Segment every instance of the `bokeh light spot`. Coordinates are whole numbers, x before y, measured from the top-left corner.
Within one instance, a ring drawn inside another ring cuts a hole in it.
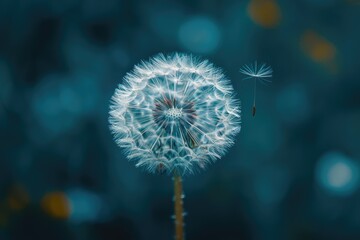
[[[315,61],[320,62],[324,62],[334,60],[336,50],[334,45],[326,39],[318,34],[318,33],[308,30],[310,31],[305,32],[302,37],[302,45],[305,52]]]
[[[69,191],[67,195],[71,206],[71,210],[70,221],[77,223],[88,222],[100,220],[102,216],[102,211],[104,208],[102,199],[96,194],[82,189],[73,189]]]
[[[194,17],[189,19],[182,24],[179,30],[179,40],[181,45],[187,49],[196,53],[210,53],[217,49],[220,41],[221,36],[219,28],[217,24],[212,20],[206,17],[201,17],[197,16],[199,17]]]
[[[49,215],[55,218],[61,219],[65,219],[69,217],[71,213],[71,209],[70,204],[68,197],[64,193],[60,192],[50,192],[45,195],[42,200],[41,205],[43,210]]]
[[[331,167],[328,173],[327,177],[329,184],[337,188],[340,188],[346,186],[351,180],[352,176],[352,172],[349,166],[344,163],[340,162],[338,162]]]
[[[336,62],[336,55],[337,51],[335,45],[325,38],[314,31],[308,29],[302,36],[300,42],[302,48],[305,54],[309,57],[315,62],[323,65],[332,73],[338,73],[338,65]]]
[[[248,13],[252,20],[257,24],[263,27],[267,28],[271,28],[276,27],[279,23],[281,19],[281,12],[280,8],[278,4],[275,0],[251,0],[248,6]]]
[[[92,113],[97,109],[96,105],[99,98],[99,89],[96,80],[91,76],[85,73],[75,73],[71,75],[50,74],[44,77],[35,90],[33,95],[32,106],[35,117],[38,123],[51,134],[55,135],[69,130],[78,124],[81,118]]]
[[[339,195],[350,195],[358,188],[359,184],[359,166],[351,159],[341,153],[337,152],[329,152],[322,156],[319,161],[317,165],[316,172],[316,177],[319,185],[328,191],[329,193]]]

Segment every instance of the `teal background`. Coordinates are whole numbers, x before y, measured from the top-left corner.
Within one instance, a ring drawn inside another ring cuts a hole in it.
[[[187,239],[207,239],[230,240],[236,239],[293,240],[314,239],[335,240],[360,239],[360,71],[360,2],[356,0],[267,0],[236,1],[230,0],[163,1],[29,0],[0,0],[0,240],[37,239],[82,240],[173,239],[172,179],[166,175],[152,175],[135,168],[133,163],[129,163],[116,145],[108,128],[108,107],[111,96],[124,75],[136,64],[158,53],[186,52],[209,60],[222,69],[233,85],[242,105],[242,129],[229,153],[205,171],[184,178]],[[257,115],[252,118],[253,82],[239,73],[240,67],[255,61],[268,63],[273,69],[273,83],[268,86],[257,84]]]

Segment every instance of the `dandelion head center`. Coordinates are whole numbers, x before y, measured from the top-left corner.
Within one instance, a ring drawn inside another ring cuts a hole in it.
[[[182,108],[178,109],[180,108],[171,107],[173,108],[168,109],[165,113],[166,117],[172,119],[176,119],[180,118],[183,114]]]
[[[162,96],[160,99],[155,100],[154,104],[153,113],[153,118],[157,125],[165,129],[174,124],[183,126],[184,127],[188,127],[189,125],[193,125],[197,117],[196,111],[193,103],[175,98]]]

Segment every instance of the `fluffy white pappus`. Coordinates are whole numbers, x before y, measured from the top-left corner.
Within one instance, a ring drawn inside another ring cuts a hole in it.
[[[128,159],[134,161],[137,167],[142,167],[150,172],[165,172],[169,173],[176,172],[181,174],[192,173],[199,169],[204,168],[210,163],[215,161],[225,154],[228,148],[233,145],[236,134],[240,131],[240,101],[235,98],[234,90],[229,80],[225,78],[220,69],[215,67],[206,60],[202,61],[191,55],[176,53],[171,55],[159,54],[147,61],[143,61],[124,77],[124,83],[119,85],[112,98],[110,109],[110,128],[118,145],[123,148]]]
[[[272,70],[271,66],[269,66],[265,64],[262,64],[259,68],[256,61],[254,64],[246,65],[240,68],[240,72],[245,75],[247,76],[244,80],[253,78],[258,79],[262,82],[265,83],[271,83],[271,80],[267,79],[272,77],[273,70]]]

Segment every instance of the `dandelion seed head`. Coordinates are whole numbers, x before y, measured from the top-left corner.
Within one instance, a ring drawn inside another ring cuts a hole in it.
[[[110,128],[118,145],[123,148],[128,159],[135,162],[137,167],[141,167],[150,172],[164,171],[170,173],[176,171],[182,174],[192,173],[198,169],[204,168],[210,163],[215,161],[225,154],[228,148],[233,145],[235,136],[240,130],[240,102],[235,98],[232,86],[222,73],[220,69],[215,67],[206,60],[202,61],[190,55],[176,53],[172,55],[160,54],[135,66],[133,70],[125,76],[124,83],[119,85],[112,98],[110,109]]]
[[[241,73],[248,76],[248,77],[244,79],[255,78],[271,78],[272,76],[273,71],[271,67],[265,64],[261,64],[259,67],[256,61],[254,64],[244,65],[240,70]],[[266,80],[269,81],[271,80]]]
[[[252,116],[255,116],[256,112],[256,84],[257,80],[258,80],[265,85],[272,82],[269,78],[273,77],[272,76],[273,69],[265,64],[260,65],[262,66],[258,66],[256,60],[254,64],[244,65],[244,66],[240,68],[240,72],[245,75],[248,76],[243,79],[245,80],[250,79],[254,79],[254,95],[252,111]]]

